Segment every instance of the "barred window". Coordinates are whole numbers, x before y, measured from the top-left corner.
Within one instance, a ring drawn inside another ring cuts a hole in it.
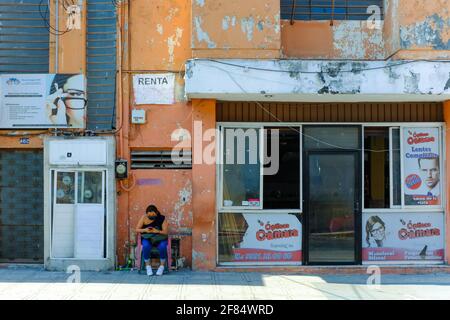
[[[371,6],[378,6],[380,9],[380,19],[383,19],[383,0],[281,0],[281,18],[289,20],[366,20],[375,13]]]

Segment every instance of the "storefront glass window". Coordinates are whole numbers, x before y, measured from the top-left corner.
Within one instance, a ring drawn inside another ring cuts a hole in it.
[[[392,181],[393,189],[392,198],[392,202],[394,206],[401,206],[401,168],[400,145],[400,128],[393,128],[392,131],[391,142],[392,140]]]
[[[395,208],[401,206],[401,163],[400,140],[400,129],[393,127],[364,127],[364,200],[365,208]]]
[[[101,204],[102,202],[102,172],[87,172],[83,171],[78,173],[78,203],[82,203]]]
[[[228,207],[235,206],[239,207],[260,208],[260,178],[261,172],[259,150],[259,134],[260,130],[257,128],[226,128],[224,134],[223,172],[223,206]]]
[[[304,127],[304,149],[359,149],[359,144],[358,133],[359,129],[358,127],[350,126],[345,127],[339,126],[322,126],[318,127]]]
[[[389,159],[389,127],[364,127],[364,193],[365,197],[364,200],[365,208],[390,208],[390,195],[389,182],[390,178]]]
[[[56,201],[57,204],[74,204],[75,200],[75,172],[57,172]]]
[[[232,213],[224,212],[219,215],[219,262],[262,262],[271,263],[275,262],[280,263],[299,263],[302,258],[302,227],[300,213]]]
[[[270,161],[265,161],[265,172],[263,184],[264,193],[263,204],[265,209],[300,209],[300,203],[300,128],[281,127],[281,128],[265,128],[266,146],[267,152],[264,153],[270,158]]]

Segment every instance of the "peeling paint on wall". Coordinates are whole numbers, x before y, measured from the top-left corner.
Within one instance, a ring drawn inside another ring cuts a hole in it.
[[[422,47],[435,49],[436,50],[450,50],[450,18],[445,19],[436,13],[428,17],[424,20],[405,27],[401,27],[400,31],[401,47],[408,49],[413,49]]]
[[[404,83],[405,81],[404,88],[404,92],[407,93],[411,93],[415,94],[420,93],[419,88],[420,75],[421,74],[417,73],[410,72],[410,75],[405,75],[404,78]]]
[[[241,21],[241,29],[244,34],[245,34],[248,41],[252,41],[253,39],[253,35],[255,22],[253,17],[251,15],[250,17],[242,18]]]
[[[194,19],[196,36],[198,41],[201,42],[205,41],[207,44],[209,49],[210,48],[216,48],[216,44],[212,41],[211,40],[207,32],[205,32],[202,28],[202,18],[198,16],[197,15]]]
[[[371,51],[371,55],[374,59],[379,58],[379,59],[384,58],[384,44],[382,30],[368,30],[366,27],[365,22],[355,21],[344,21],[337,24],[333,27],[334,35],[334,46],[343,58],[350,59],[364,59],[367,55],[367,51]]]
[[[235,27],[236,25],[236,18],[235,16],[229,17],[231,16],[225,16],[222,20],[222,29],[225,31],[229,29],[231,25],[231,27]]]
[[[182,220],[184,213],[185,208],[186,206],[191,204],[192,196],[192,184],[191,180],[187,180],[185,185],[178,193],[178,199],[174,207],[175,219],[174,224],[179,228],[181,225]]]
[[[163,33],[163,26],[161,24],[157,24],[157,31],[161,36]]]
[[[176,33],[167,39],[168,50],[169,56],[169,63],[173,63],[174,61],[174,50],[175,46],[180,46],[180,41],[182,37],[183,31],[184,30],[180,28],[176,28]]]

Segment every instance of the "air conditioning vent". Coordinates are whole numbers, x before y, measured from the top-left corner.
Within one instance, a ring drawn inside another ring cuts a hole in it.
[[[163,150],[159,151],[131,151],[131,169],[192,169],[192,155],[191,151],[181,150]]]

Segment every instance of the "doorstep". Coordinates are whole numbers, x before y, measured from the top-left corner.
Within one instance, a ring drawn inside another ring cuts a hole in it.
[[[368,272],[369,265],[345,265],[341,265],[339,266],[270,266],[218,266],[212,271],[217,272],[243,272],[276,273],[295,274],[328,275],[363,275],[372,274],[373,272]],[[382,274],[421,274],[450,273],[450,265],[378,265]]]
[[[0,263],[0,269],[27,269],[44,270],[44,264],[40,264],[24,263]]]

